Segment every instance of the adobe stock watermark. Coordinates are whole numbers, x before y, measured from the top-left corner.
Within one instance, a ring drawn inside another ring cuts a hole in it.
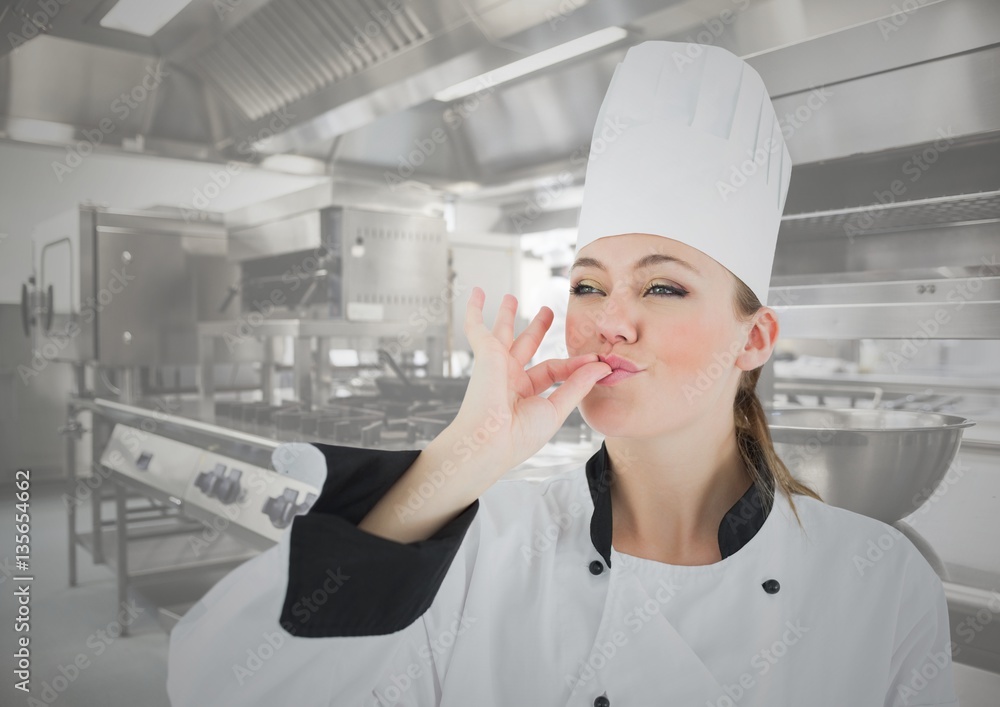
[[[30,366],[19,364],[17,370],[21,381],[25,385],[42,373],[48,366],[50,362],[56,359],[83,330],[77,320],[82,319],[84,323],[88,324],[113,301],[115,297],[123,292],[129,283],[135,280],[135,276],[128,274],[124,266],[120,269],[111,269],[109,278],[104,287],[100,288],[95,295],[85,297],[79,313],[71,318],[62,330],[48,332],[45,340],[40,347],[33,348]]]
[[[574,320],[572,330],[567,322],[566,336],[567,351],[575,350],[579,351],[588,345],[590,339],[597,335],[599,328],[612,319],[618,308],[617,302],[612,301],[597,309],[596,313],[588,311],[584,322],[580,323]],[[569,315],[566,320],[569,322]]]
[[[808,464],[823,450],[823,445],[831,441],[838,431],[835,427],[828,426],[828,421],[824,420],[823,425],[810,435],[804,444],[787,445],[791,448],[781,455],[781,460],[794,476],[798,476],[808,469]]]
[[[547,9],[545,13],[545,17],[550,29],[555,29],[557,25],[565,21],[570,14],[586,4],[589,0],[560,0],[559,4],[554,8]]]
[[[745,11],[749,6],[751,0],[733,0],[733,4],[738,7],[735,11],[728,8],[723,10],[715,16],[702,21],[702,29],[693,35],[689,34],[682,41],[688,44],[683,51],[676,51],[672,52],[675,67],[682,71],[692,64],[704,51],[703,45],[713,45],[733,21],[738,13]]]
[[[952,313],[947,309],[954,306],[954,312],[960,312],[968,302],[974,299],[983,288],[985,277],[994,277],[1000,274],[1000,265],[995,254],[988,259],[982,256],[976,277],[958,283],[949,290],[942,305],[934,310],[933,315],[918,320],[911,335],[901,339],[897,350],[886,352],[885,358],[894,373],[917,357],[921,350],[930,340],[942,338],[942,333],[952,320]]]
[[[427,501],[441,488],[447,483],[447,478],[453,476],[459,468],[452,459],[446,459],[439,467],[431,472],[428,478],[411,491],[404,505],[396,503],[395,511],[397,518],[402,522],[422,508]],[[490,409],[485,421],[470,434],[463,435],[461,439],[453,444],[452,454],[464,462],[468,462],[481,447],[506,423],[511,419],[510,411],[505,407],[499,410]]]
[[[530,198],[525,199],[523,207],[511,215],[511,221],[519,234],[524,234],[531,224],[535,222],[567,189],[573,185],[575,181],[571,173],[567,171],[562,171],[554,179],[549,181],[543,186],[535,191]]]
[[[952,662],[952,656],[958,652],[951,653],[951,649],[956,645],[953,641],[947,641],[942,646],[941,650],[931,652],[919,667],[911,669],[910,675],[906,676],[906,680],[897,686],[897,694],[904,705],[919,704],[911,701],[945,670],[949,670]]]
[[[180,410],[181,402],[157,397],[152,399],[153,407],[150,413],[154,419],[144,418],[139,423],[140,430],[130,426],[120,425],[121,433],[119,438],[128,450],[133,460],[138,458],[147,435],[156,431],[159,421],[167,414],[175,413]],[[63,504],[67,509],[71,506],[78,506],[91,498],[94,492],[101,488],[113,472],[98,461],[91,461],[91,476],[76,476],[76,485],[73,495],[65,493],[62,496]],[[123,463],[124,459],[119,451],[113,450],[109,455],[109,460],[115,463]]]
[[[243,475],[240,481],[242,487],[249,490],[245,493],[241,493],[238,499],[232,503],[222,503],[221,514],[216,512],[200,533],[189,535],[188,544],[195,557],[201,557],[229,528],[232,523],[237,522],[244,512],[248,510],[256,511],[259,503],[259,498],[266,495],[268,488],[267,482],[262,478],[254,474]]]
[[[396,358],[405,350],[409,350],[417,341],[416,337],[423,333],[429,326],[438,321],[449,310],[457,295],[464,295],[467,290],[456,281],[445,284],[439,294],[428,303],[420,305],[418,309],[410,313],[407,320],[407,327],[396,336],[394,340],[383,347],[392,357]]]
[[[424,674],[425,667],[432,664],[436,656],[444,654],[456,644],[458,638],[477,622],[477,618],[456,611],[452,613],[453,618],[449,626],[426,645],[418,648],[417,653],[422,662],[413,661],[400,673],[392,672],[386,680],[388,684],[374,689],[372,695],[376,701],[372,703],[374,707],[390,704],[398,704],[401,698]]]
[[[863,554],[854,554],[852,560],[859,576],[863,576],[867,570],[873,567],[891,551],[901,540],[905,539],[905,535],[893,526],[886,526],[886,530],[875,539],[869,538]]]
[[[322,585],[318,587],[307,595],[300,596],[292,606],[291,613],[303,624],[323,606],[327,603],[330,599],[350,578],[339,566],[335,569],[327,568]]]
[[[952,640],[945,640],[940,649],[929,653],[919,666],[911,669],[909,675],[904,676],[905,680],[898,685],[897,693],[902,705],[919,705],[922,700],[913,701],[944,671],[949,671],[954,658],[961,654],[964,647],[973,643],[985,627],[994,621],[1000,610],[1000,594],[995,590],[990,590],[990,598],[986,605],[978,609],[975,615],[966,617],[954,626],[952,635],[961,636],[964,640],[964,645]]]
[[[443,120],[448,129],[437,127],[430,131],[429,135],[413,140],[413,147],[407,153],[398,155],[395,171],[383,170],[383,178],[386,185],[391,192],[405,185],[420,167],[437,152],[438,148],[446,143],[450,138],[449,132],[453,132],[482,105],[486,97],[494,92],[498,83],[491,74],[485,74],[480,80],[477,90],[450,104],[443,112]]]
[[[19,33],[8,32],[7,38],[12,50],[16,51],[22,45],[46,31],[63,7],[69,4],[72,0],[36,0],[35,5],[36,9],[32,12],[23,7],[20,11],[24,18]]]
[[[363,67],[372,61],[380,58],[381,52],[375,48],[375,40],[384,34],[388,26],[403,12],[404,6],[403,0],[388,0],[383,4],[388,12],[378,7],[368,6],[370,19],[360,26],[352,25],[353,32],[349,42],[340,41],[339,46],[341,51],[358,66]]]
[[[985,607],[980,607],[974,615],[966,617],[955,625],[955,634],[963,638],[966,645],[972,644],[986,626],[993,622],[1000,613],[1000,594],[995,590],[990,590],[990,599]],[[961,647],[952,642],[952,655],[958,655],[961,651]]]
[[[886,18],[882,18],[878,21],[877,26],[884,41],[888,40],[891,35],[901,29],[906,23],[912,13],[928,4],[933,4],[936,0],[903,0],[900,4],[893,3],[891,6],[893,14]]]
[[[542,528],[536,528],[529,543],[523,543],[520,549],[522,557],[529,566],[533,560],[552,550],[561,532],[566,531],[577,521],[593,512],[593,503],[589,488],[580,498],[571,500],[566,508],[552,512],[552,522]],[[614,485],[619,477],[623,475],[627,476],[630,470],[634,468],[639,458],[632,447],[627,446],[615,446],[614,453],[613,467],[600,477],[593,489],[598,493],[605,493]]]
[[[404,9],[404,0],[388,0],[384,3],[385,11],[381,7],[367,8],[370,19],[360,26],[356,24],[351,25],[352,35],[348,41],[339,40],[338,49],[359,68],[363,68],[373,60],[379,58],[379,52],[372,49],[373,41],[384,33],[385,29]],[[245,4],[243,0],[213,0],[212,5],[216,12],[218,19],[222,20],[232,12]]]
[[[327,265],[332,253],[325,245],[320,245],[299,262],[286,269],[281,276],[281,282],[286,288],[273,288],[264,300],[253,300],[250,304],[251,311],[237,316],[235,333],[225,332],[223,338],[228,350],[232,352],[256,335],[256,331],[281,307],[286,305],[289,298],[287,294],[296,292],[306,283],[316,279]],[[465,289],[456,283],[446,283],[437,296],[410,312],[405,326],[392,341],[383,347],[391,356],[396,357],[404,351],[409,351],[428,327],[441,320],[458,294],[464,293]]]
[[[236,681],[241,686],[248,680],[252,679],[264,669],[268,661],[285,645],[287,638],[279,631],[264,631],[261,635],[261,641],[256,645],[247,647],[245,657],[242,661],[231,664],[231,670]],[[329,601],[350,578],[339,566],[335,569],[327,568],[322,584],[308,594],[300,596],[292,606],[291,612],[301,624],[305,624],[311,616]],[[286,620],[280,627],[291,635],[292,624]]]
[[[577,149],[571,154],[570,161],[572,165],[576,166],[598,160],[607,150],[625,132],[626,126],[618,115],[604,117],[599,130],[595,128],[590,142],[586,145]]]
[[[949,492],[952,487],[957,485],[971,467],[962,462],[961,456],[956,456],[939,483],[932,488],[925,488],[911,496],[911,502],[916,508],[914,515],[924,515]]]
[[[106,116],[99,121],[96,128],[81,130],[85,139],[66,147],[66,154],[64,160],[55,160],[50,164],[53,172],[60,183],[70,174],[112,133],[117,129],[119,123],[125,121],[131,113],[142,105],[169,74],[164,70],[162,61],[146,67],[146,75],[131,90],[121,93],[110,105],[110,110],[117,117],[117,122]]]
[[[592,161],[596,162],[625,131],[626,127],[618,116],[605,116],[599,128],[595,128],[591,141],[579,147],[571,153],[569,160],[572,169],[561,171],[537,189],[530,198],[525,199],[523,208],[513,213],[510,218],[518,233],[523,234],[541,216],[545,214],[550,206],[570,188],[578,182],[573,171],[585,170],[585,166]]]
[[[725,181],[720,179],[716,181],[717,190],[723,201],[727,201],[729,196],[745,185],[762,168],[766,168],[771,158],[771,154],[777,152],[780,159],[782,143],[787,141],[810,120],[815,112],[821,109],[834,94],[829,88],[821,87],[811,91],[803,104],[799,105],[794,111],[778,117],[778,123],[784,140],[777,140],[770,136],[765,139],[764,143],[746,151],[747,158],[741,162],[730,166],[730,173]]]
[[[212,7],[216,12],[218,20],[223,20],[229,14],[244,4],[243,0],[212,0]]]
[[[264,631],[261,635],[262,641],[257,645],[247,649],[247,654],[242,663],[234,663],[231,667],[237,682],[241,686],[249,679],[255,676],[286,642],[286,638],[278,631]]]
[[[682,386],[682,391],[688,403],[708,392],[716,382],[724,376],[726,372],[731,370],[738,356],[742,351],[745,345],[745,341],[737,339],[732,341],[725,352],[714,351],[712,355],[713,362],[705,369],[699,371],[695,379],[694,384],[686,383]]]
[[[243,173],[244,165],[234,160],[230,160],[224,166],[210,172],[208,179],[202,184],[192,188],[192,196],[189,202],[177,204],[186,222],[208,219],[205,213],[211,205],[232,183],[234,178]],[[259,129],[255,134],[244,137],[235,146],[237,153],[244,157],[246,163],[252,163],[258,156],[262,147],[266,147],[274,137],[288,127],[297,116],[282,106],[271,116],[267,124]]]
[[[198,535],[189,535],[188,544],[195,557],[201,557],[205,551],[224,535],[233,523],[237,523],[245,511],[255,514],[260,510],[259,499],[267,496],[268,484],[264,478],[254,474],[248,474],[241,477],[240,483],[246,492],[241,492],[238,498],[231,503],[222,504],[221,509],[215,513],[210,521],[206,522],[203,530]],[[302,453],[302,448],[288,449],[285,444],[274,451],[280,461],[281,468],[286,468],[292,465]],[[324,586],[325,591],[329,591],[330,587]],[[318,493],[318,489],[311,489]]]
[[[886,205],[894,203],[907,192],[907,185],[902,179],[893,179],[887,189],[874,191],[875,203],[853,214],[844,222],[843,230],[851,243],[855,237],[864,233],[877,225],[877,216],[883,213]],[[938,127],[935,132],[939,137],[920,152],[912,155],[901,167],[902,173],[908,177],[911,184],[919,180],[938,160],[940,155],[949,149],[956,138],[950,125],[946,128]]]
[[[599,672],[605,669],[618,654],[620,649],[628,644],[630,636],[624,630],[614,630],[605,641],[596,643],[587,659],[579,662],[573,674],[565,674],[564,679],[567,686],[574,690],[593,681]],[[661,607],[671,601],[679,591],[680,585],[661,579],[652,594],[641,604],[634,607],[625,614],[622,619],[624,626],[630,629],[632,637],[638,633],[656,617],[661,614]]]
[[[716,382],[732,371],[737,358],[743,353],[748,341],[749,330],[745,336],[736,338],[732,340],[725,351],[713,351],[712,356],[712,362],[705,368],[699,370],[693,383],[685,383],[682,387],[682,391],[688,404],[705,394],[714,386]],[[777,291],[778,297],[785,304],[791,304],[797,297],[789,292]]]
[[[249,340],[256,337],[255,331],[265,323],[278,307],[286,304],[286,290],[274,287],[264,301],[254,300],[250,303],[251,311],[245,315],[241,313],[237,318],[235,333],[225,332],[223,338],[230,353]],[[314,281],[320,274],[320,270],[324,269],[331,255],[327,246],[321,244],[301,260],[285,270],[281,276],[281,283],[286,286],[288,292],[296,292],[308,281]]]
[[[561,531],[566,531],[571,527],[574,521],[584,515],[590,509],[587,504],[579,500],[573,500],[565,512],[557,511],[553,513],[553,523],[545,527],[545,529],[539,528],[534,531],[530,544],[521,544],[521,554],[523,559],[530,564],[534,558],[539,557],[552,548]]]
[[[963,463],[960,457],[956,457],[941,481],[932,487],[923,489],[912,496],[911,501],[917,507],[913,514],[924,515],[938,502],[949,493],[951,487],[955,486],[971,468]],[[852,559],[859,576],[864,576],[865,572],[874,566],[896,547],[898,542],[906,535],[891,525],[875,539],[870,538],[862,554],[855,554]]]
[[[810,629],[799,621],[787,620],[784,625],[782,634],[770,644],[756,652],[750,659],[750,669],[740,674],[732,683],[722,682],[723,695],[705,704],[709,707],[734,707],[756,685],[759,678],[769,673],[790,651],[791,647],[797,645]]]
[[[38,697],[29,696],[27,700],[28,707],[48,707],[62,697],[83,671],[92,665],[92,658],[101,656],[123,633],[145,610],[137,605],[134,601],[130,600],[123,604],[115,619],[102,628],[90,634],[84,641],[88,651],[77,653],[72,662],[66,665],[59,664],[58,669],[59,675],[42,682],[42,687]],[[17,676],[19,671],[14,669]],[[19,657],[15,651],[15,658]],[[29,680],[27,676],[22,680]]]

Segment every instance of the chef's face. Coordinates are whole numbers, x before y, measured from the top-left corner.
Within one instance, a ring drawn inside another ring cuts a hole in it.
[[[643,370],[612,385],[596,384],[578,406],[585,420],[594,429],[609,437],[651,437],[678,431],[725,413],[732,417],[732,406],[741,372],[765,363],[773,344],[754,336],[753,321],[739,321],[734,308],[735,279],[727,269],[701,251],[674,240],[649,234],[624,234],[597,239],[581,249],[569,276],[571,286],[566,321],[566,342],[569,357],[589,353],[622,356]],[[651,259],[644,267],[634,268],[641,259]]]

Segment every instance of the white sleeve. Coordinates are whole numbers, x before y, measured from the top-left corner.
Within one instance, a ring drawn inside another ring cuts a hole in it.
[[[387,707],[391,705],[423,706],[439,704],[440,696],[439,670],[449,657],[438,644],[432,649],[426,626],[428,617],[438,622],[464,607],[464,597],[456,594],[466,583],[462,580],[445,582],[427,612],[398,632],[383,635],[319,638],[298,637],[285,632],[279,621],[287,589],[290,534],[286,533],[277,545],[250,560],[223,578],[179,621],[170,634],[167,689],[172,707],[261,707],[288,706]],[[459,552],[452,566],[461,575],[467,571],[472,546]],[[336,581],[331,579],[330,590],[336,592]]]
[[[941,580],[917,549],[912,547],[913,556],[907,566],[897,622],[895,647],[890,666],[892,678],[889,691],[885,698],[885,707],[958,707],[959,703],[953,688],[952,647],[947,601]]]

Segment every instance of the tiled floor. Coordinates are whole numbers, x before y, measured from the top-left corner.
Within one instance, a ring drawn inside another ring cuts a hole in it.
[[[151,605],[138,601],[138,617],[130,626],[133,636],[113,638],[107,634],[108,624],[113,622],[117,611],[114,573],[106,566],[94,566],[88,553],[79,552],[79,587],[68,588],[67,532],[65,508],[61,496],[61,488],[40,485],[32,489],[32,556],[31,647],[33,696],[47,703],[55,696],[55,704],[70,707],[165,707],[169,704],[165,690],[167,638]],[[13,687],[12,628],[16,603],[10,601],[11,579],[0,571],[0,624],[4,638],[0,653],[0,705],[27,705],[27,696]],[[1000,707],[1000,676],[955,664],[956,687],[964,707]],[[13,528],[13,504],[9,485],[0,492],[0,529]],[[0,567],[10,567],[5,560],[12,555],[11,533],[5,532],[0,544]],[[86,514],[78,521],[81,528],[88,524]]]

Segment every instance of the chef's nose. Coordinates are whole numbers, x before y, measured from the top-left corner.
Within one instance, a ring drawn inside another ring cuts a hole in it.
[[[614,345],[623,342],[634,342],[637,335],[635,303],[624,288],[616,288],[612,294],[604,297],[598,310],[595,314],[594,323],[598,336]]]

